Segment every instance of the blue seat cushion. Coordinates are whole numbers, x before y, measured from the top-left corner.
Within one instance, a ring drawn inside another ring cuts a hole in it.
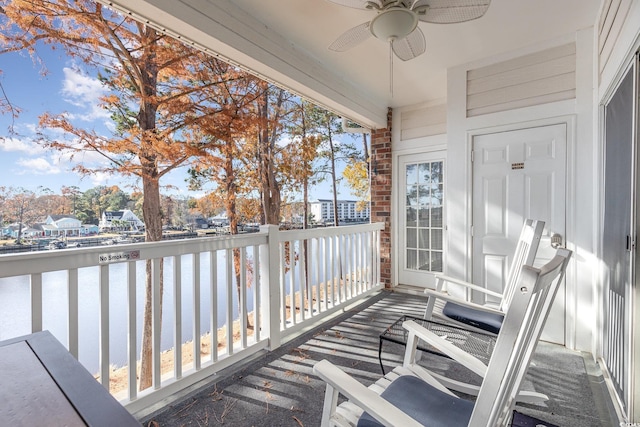
[[[444,427],[467,426],[473,410],[473,402],[446,394],[411,374],[399,377],[390,384],[381,395],[385,399],[425,426],[434,427]],[[376,427],[384,426],[366,412],[360,418],[357,427]]]
[[[502,314],[491,313],[479,310],[451,302],[447,302],[443,309],[443,314],[448,317],[459,322],[496,334],[500,331],[504,317]]]

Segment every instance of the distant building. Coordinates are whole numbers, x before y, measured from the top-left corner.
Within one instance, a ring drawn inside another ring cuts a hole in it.
[[[338,222],[357,222],[368,221],[370,218],[370,209],[369,204],[359,212],[356,208],[357,201],[353,200],[338,200]],[[329,199],[319,199],[309,203],[310,208],[309,211],[314,221],[320,223],[334,223],[334,217],[333,200]]]
[[[200,214],[196,214],[194,215],[187,215],[186,220],[187,224],[193,229],[205,229],[209,228],[209,221]]]
[[[13,238],[18,238],[19,233],[22,238],[29,238],[36,237],[40,235],[40,231],[38,229],[30,227],[24,224],[23,223],[21,227],[19,223],[14,223],[6,226],[2,228],[2,235],[6,237]]]
[[[128,229],[136,231],[144,228],[144,223],[130,210],[127,209],[119,211],[107,211],[103,213],[99,225],[100,231],[109,230],[121,230]]]
[[[73,215],[48,215],[44,223],[39,225],[45,236],[65,237],[70,236],[80,236],[82,223]]]
[[[89,236],[94,235],[99,233],[99,226],[94,224],[83,224],[81,228],[81,235],[85,236]]]

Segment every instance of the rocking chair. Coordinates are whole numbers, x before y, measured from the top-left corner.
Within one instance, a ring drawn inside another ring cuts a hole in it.
[[[488,367],[474,357],[412,321],[405,322],[403,326],[409,331],[403,366],[397,368],[368,388],[364,386],[327,360],[320,361],[314,367],[314,372],[327,383],[323,412],[322,426],[357,426],[361,427],[380,426],[458,426],[489,427],[506,426],[510,420],[518,391],[524,377],[557,290],[572,252],[561,247],[554,258],[540,269],[526,265],[522,269],[503,323],[497,338],[495,349]],[[417,344],[420,338],[459,362],[469,367],[484,378],[477,399],[473,402],[456,396],[438,381],[426,370],[416,363]],[[337,406],[339,393],[345,395],[349,400]]]

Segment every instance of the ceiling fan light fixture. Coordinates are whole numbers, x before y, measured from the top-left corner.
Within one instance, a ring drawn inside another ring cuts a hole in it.
[[[372,34],[377,38],[386,41],[400,39],[404,38],[413,32],[416,28],[419,20],[417,15],[413,11],[403,8],[397,7],[393,7],[379,13],[371,22],[369,27]]]

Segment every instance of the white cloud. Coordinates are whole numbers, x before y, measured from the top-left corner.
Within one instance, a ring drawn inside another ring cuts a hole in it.
[[[42,152],[42,149],[32,140],[28,138],[23,139],[15,138],[2,137],[0,140],[0,151],[11,152],[21,152],[32,155],[37,154]]]
[[[100,97],[107,93],[105,86],[96,78],[85,75],[77,70],[67,67],[63,68],[64,77],[62,91],[63,100],[79,108],[82,111],[69,114],[71,118],[77,118],[84,121],[92,121],[98,119],[106,119],[110,117],[109,112],[100,107]]]
[[[94,186],[102,185],[106,185],[106,183],[108,183],[110,179],[113,180],[114,176],[111,174],[103,172],[95,172],[91,174],[90,173],[89,177]]]
[[[61,150],[54,154],[55,158],[54,163],[59,164],[68,163],[72,167],[78,164],[81,164],[89,168],[94,167],[100,167],[108,165],[109,161],[105,157],[94,151],[72,152],[68,150]]]
[[[61,173],[62,171],[59,167],[51,163],[45,158],[39,157],[40,158],[24,159],[18,159],[16,163],[19,166],[24,167],[23,171],[18,172],[18,175],[23,175],[27,173],[38,175],[55,175]]]

